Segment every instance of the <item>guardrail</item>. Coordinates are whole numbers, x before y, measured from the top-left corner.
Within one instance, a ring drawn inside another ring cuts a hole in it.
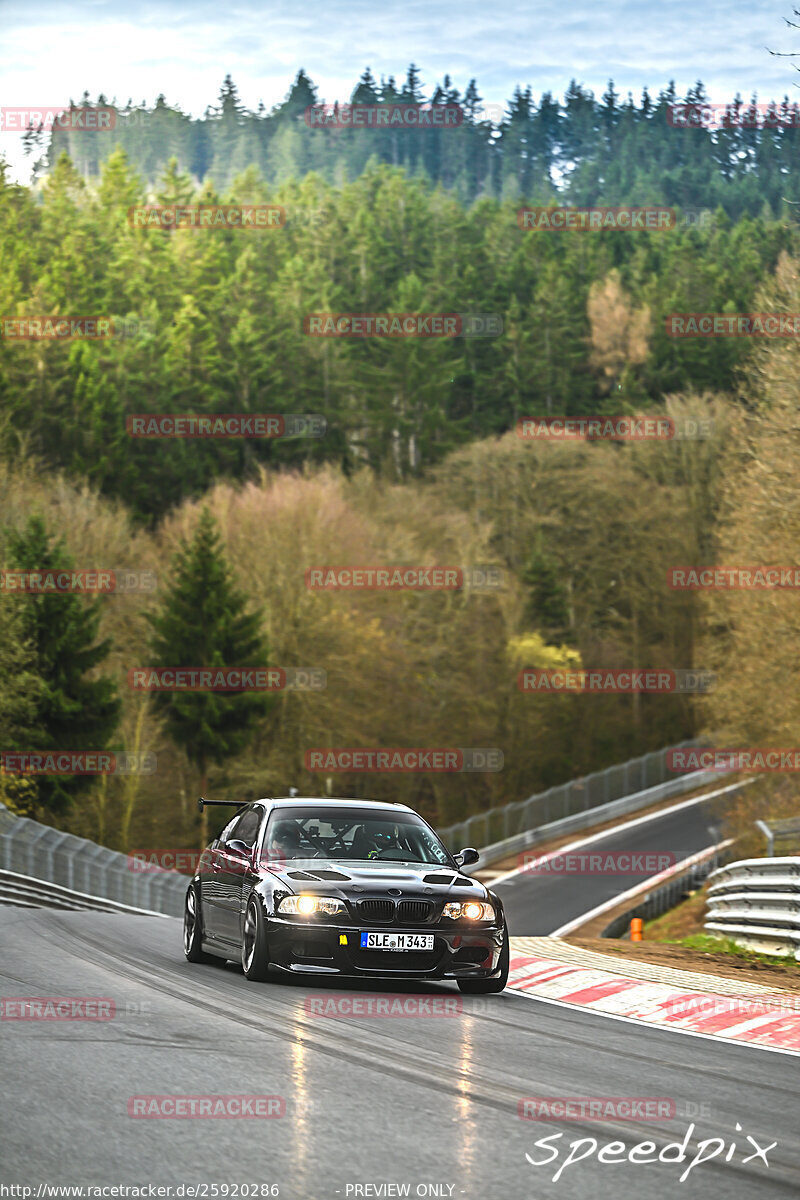
[[[700,771],[681,776],[662,784],[565,818],[548,823],[480,849],[481,858],[479,863],[464,869],[465,874],[472,875],[497,861],[531,848],[536,845],[567,833],[576,832],[649,807],[664,799],[697,789],[717,780],[725,771]]]
[[[631,918],[636,917],[651,921],[673,908],[699,887],[720,864],[732,840],[728,839],[723,843],[699,852],[643,884],[639,889],[640,895],[637,902],[615,917],[601,932],[600,936],[606,938],[620,938],[628,936]]]
[[[449,849],[457,851],[466,846],[484,847],[483,854],[493,845],[557,820],[561,820],[636,793],[640,793],[666,783],[674,783],[683,777],[666,769],[666,756],[671,750],[691,748],[702,744],[697,740],[689,740],[645,755],[554,787],[525,799],[475,814],[463,821],[438,829],[438,833]],[[714,772],[716,778],[721,772]]]
[[[800,962],[800,856],[741,860],[722,867],[711,874],[705,929],[715,934],[725,936],[750,949],[777,955],[793,955]]]
[[[63,910],[84,911],[120,912],[144,915],[166,916],[167,914],[153,911],[70,890],[48,881],[3,870],[0,874],[0,904],[11,904],[18,907],[45,907]]]
[[[134,871],[127,855],[12,813],[0,803],[0,871],[51,883],[71,893],[108,900],[126,908],[177,916],[182,915],[184,897],[188,881],[186,876],[172,871]]]

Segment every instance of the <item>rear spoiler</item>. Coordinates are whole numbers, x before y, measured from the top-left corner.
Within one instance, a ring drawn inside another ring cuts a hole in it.
[[[244,807],[247,802],[235,800],[209,800],[201,796],[198,800],[198,809],[202,812],[205,806],[232,806],[238,808]]]

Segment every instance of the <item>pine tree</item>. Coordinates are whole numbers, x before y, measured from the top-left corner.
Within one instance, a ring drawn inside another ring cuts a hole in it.
[[[183,542],[173,561],[172,582],[157,612],[148,616],[152,632],[150,646],[155,667],[211,668],[264,667],[267,661],[267,647],[260,630],[261,615],[258,610],[247,611],[245,596],[234,586],[214,518],[206,507],[201,513],[192,541]],[[272,705],[274,696],[260,691],[155,692],[155,709],[164,713],[168,734],[200,774],[202,794],[207,788],[209,767],[240,753],[252,739],[258,723]],[[206,840],[205,813],[201,833]]]
[[[22,638],[30,648],[29,669],[39,677],[25,731],[29,743],[21,749],[37,751],[104,751],[119,722],[120,706],[114,681],[107,677],[86,678],[106,657],[111,647],[110,639],[97,641],[101,614],[100,600],[88,601],[80,595],[68,594],[34,594],[18,597],[24,605],[21,623]],[[8,530],[9,559],[18,570],[55,571],[68,570],[75,566],[62,541],[53,543],[41,516],[34,514],[20,531]],[[36,779],[39,805],[48,812],[59,813],[68,808],[75,797],[92,786],[90,776],[41,776]]]

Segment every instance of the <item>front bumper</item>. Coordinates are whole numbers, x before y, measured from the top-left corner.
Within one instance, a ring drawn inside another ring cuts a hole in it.
[[[485,926],[478,929],[443,929],[438,926],[343,925],[303,920],[286,920],[272,917],[266,922],[270,962],[279,969],[300,974],[323,974],[366,978],[463,979],[484,979],[499,974],[503,932],[503,926]],[[433,951],[405,951],[361,950],[360,932],[420,933],[434,934]]]

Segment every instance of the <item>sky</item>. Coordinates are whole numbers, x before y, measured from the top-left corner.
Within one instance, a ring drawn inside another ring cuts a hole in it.
[[[41,0],[0,0],[0,107],[49,106],[103,93],[110,100],[152,103],[162,91],[169,102],[196,116],[216,101],[223,78],[230,72],[246,107],[271,106],[283,99],[301,66],[318,86],[320,102],[346,101],[363,69],[402,80],[411,61],[419,67],[426,97],[447,72],[462,93],[473,76],[486,104],[502,105],[517,86],[531,86],[535,98],[548,89],[560,97],[572,78],[601,94],[610,78],[624,100],[630,90],[638,101],[644,85],[654,94],[674,78],[680,96],[701,78],[712,101],[725,102],[736,95],[800,99],[800,59],[773,57],[768,51],[800,52],[800,30],[787,27],[795,0],[668,0],[659,6],[626,0],[575,0],[569,5],[544,4],[541,0],[508,0],[502,5],[469,0],[439,4],[426,0],[331,0],[306,6],[300,0]],[[12,177],[24,181],[28,175],[19,135],[0,128],[0,153],[10,162]]]

